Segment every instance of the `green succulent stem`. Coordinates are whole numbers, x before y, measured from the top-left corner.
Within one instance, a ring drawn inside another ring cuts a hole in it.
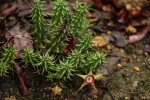
[[[43,10],[44,10],[42,5],[38,3],[34,3],[36,4],[33,4],[32,9],[32,14],[33,28],[34,31],[32,33],[35,38],[35,44],[36,50],[39,50],[43,47],[44,43],[44,38],[46,34],[46,32],[45,25],[46,27],[45,23],[44,14]]]
[[[72,18],[72,32],[75,39],[77,39],[82,36],[81,35],[82,33],[83,35],[85,31],[82,31],[87,28],[84,21],[85,21],[85,17],[84,17],[87,12],[87,10],[88,6],[86,4],[80,3],[77,2],[74,6],[74,7],[77,12]]]
[[[6,47],[4,47],[4,51],[1,56],[0,61],[0,77],[5,76],[6,76],[6,75],[10,69],[11,70],[12,70],[11,65],[15,58],[16,53],[16,49],[15,51],[14,47],[10,46]]]
[[[68,40],[68,36],[71,34],[71,20],[72,12],[70,12],[69,8],[66,7],[67,3],[62,0],[57,0],[56,2],[52,2],[53,10],[52,15],[51,13],[52,21],[50,24],[50,32],[47,37],[47,46],[46,46],[48,50],[47,52],[52,53],[62,53],[64,50],[66,46],[66,41]]]

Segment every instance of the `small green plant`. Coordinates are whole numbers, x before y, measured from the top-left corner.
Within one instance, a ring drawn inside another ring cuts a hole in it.
[[[47,22],[44,18],[44,14],[42,4],[41,6],[40,2],[36,2],[32,7],[32,14],[33,30],[32,34],[35,40],[34,41],[34,45],[35,49],[34,50],[28,49],[24,50],[22,61],[25,65],[26,67],[29,66],[33,66],[35,70],[39,73],[43,75],[47,75],[48,80],[61,79],[66,80],[77,74],[83,73],[87,73],[87,72],[96,68],[102,64],[104,63],[105,55],[98,52],[94,52],[91,47],[92,43],[92,38],[91,34],[87,31],[89,24],[87,20],[85,19],[84,15],[86,14],[88,6],[84,4],[80,3],[78,3],[73,6],[75,11],[75,12],[71,11],[67,6],[67,2],[63,0],[57,0],[54,2],[52,2],[53,10],[54,11],[50,14],[51,18],[51,22],[49,23],[45,23]],[[6,75],[11,68],[10,66],[14,60],[15,59],[16,51],[12,46],[5,48],[0,59],[0,76],[2,76]],[[65,47],[75,45],[67,55],[67,56],[60,57],[58,54],[64,54],[64,52],[67,48]],[[76,45],[69,42],[72,38],[76,43]],[[89,50],[93,52],[89,52],[89,51]]]
[[[63,0],[57,0],[54,2],[52,2],[53,12],[50,14],[51,18],[51,22],[46,24],[45,23],[42,5],[38,3],[34,4],[32,8],[32,18],[34,27],[33,28],[33,35],[35,39],[35,47],[38,48],[35,52],[32,50],[25,50],[23,60],[23,62],[27,65],[25,66],[32,65],[39,73],[40,71],[42,75],[47,72],[47,77],[49,80],[58,79],[62,79],[64,80],[71,79],[71,76],[73,76],[78,73],[87,73],[87,71],[91,70],[99,66],[104,63],[105,55],[98,52],[94,53],[93,51],[90,55],[89,50],[89,49],[93,49],[91,48],[92,42],[92,38],[91,34],[87,32],[89,25],[88,21],[84,17],[87,11],[88,6],[82,3],[78,3],[73,6],[76,12],[72,12],[67,6],[67,2]],[[76,40],[76,44],[67,57],[64,56],[57,60],[54,54],[63,54],[65,50],[68,45],[70,38],[72,38]],[[44,48],[44,52],[40,53]]]
[[[0,58],[0,77],[5,76],[6,76],[6,75],[10,69],[11,71],[12,69],[12,67],[11,66],[14,59],[15,59],[16,51],[14,48],[15,47],[9,46],[4,48],[4,52],[2,52],[2,54]]]
[[[33,6],[32,7],[32,14],[33,12],[32,16],[32,20],[34,24],[33,26],[34,30],[32,33],[35,38],[36,38],[34,42],[35,42],[35,44],[36,50],[40,50],[40,48],[42,48],[44,44],[43,45],[44,41],[44,39],[43,41],[45,34],[46,36],[46,31],[45,26],[44,22],[45,23],[43,10],[42,5],[41,5],[38,3],[37,3]]]

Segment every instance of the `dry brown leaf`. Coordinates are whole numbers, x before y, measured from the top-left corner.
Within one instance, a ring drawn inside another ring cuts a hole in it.
[[[129,43],[134,43],[139,41],[143,39],[146,35],[148,31],[149,31],[147,26],[145,27],[138,32],[136,33],[138,34],[130,35],[129,38]]]
[[[5,33],[5,37],[8,43],[8,44],[12,44],[18,52],[19,53],[15,56],[20,57],[22,56],[22,51],[27,48],[32,49],[33,49],[33,42],[32,38],[29,33],[25,30],[21,29],[19,25],[17,25],[15,26],[7,32]]]

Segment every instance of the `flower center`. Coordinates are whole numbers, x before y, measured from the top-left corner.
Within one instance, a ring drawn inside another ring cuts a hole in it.
[[[85,80],[86,84],[90,84],[94,82],[94,78],[91,74],[90,76],[87,76]]]

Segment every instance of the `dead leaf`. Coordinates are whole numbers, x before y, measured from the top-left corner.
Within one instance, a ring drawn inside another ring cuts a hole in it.
[[[28,93],[27,87],[25,74],[21,65],[17,64],[19,63],[14,61],[13,63],[14,65],[14,69],[18,79],[19,83],[19,90],[21,94],[25,95],[29,94]]]
[[[12,13],[17,10],[17,6],[15,5],[12,6],[2,11],[2,14],[6,16],[10,15]]]
[[[25,30],[22,29],[22,31],[19,25],[17,25],[15,26],[7,32],[5,33],[5,37],[7,41],[8,44],[12,44],[15,48],[17,51],[18,49],[18,54],[15,56],[19,57],[23,56],[22,55],[23,50],[27,48],[32,49],[33,49],[33,44],[32,46],[33,43],[32,38],[29,33]]]
[[[130,35],[129,38],[129,43],[134,43],[139,41],[143,39],[146,35],[148,31],[148,27],[147,26],[141,29],[141,30],[136,33],[138,34]]]

